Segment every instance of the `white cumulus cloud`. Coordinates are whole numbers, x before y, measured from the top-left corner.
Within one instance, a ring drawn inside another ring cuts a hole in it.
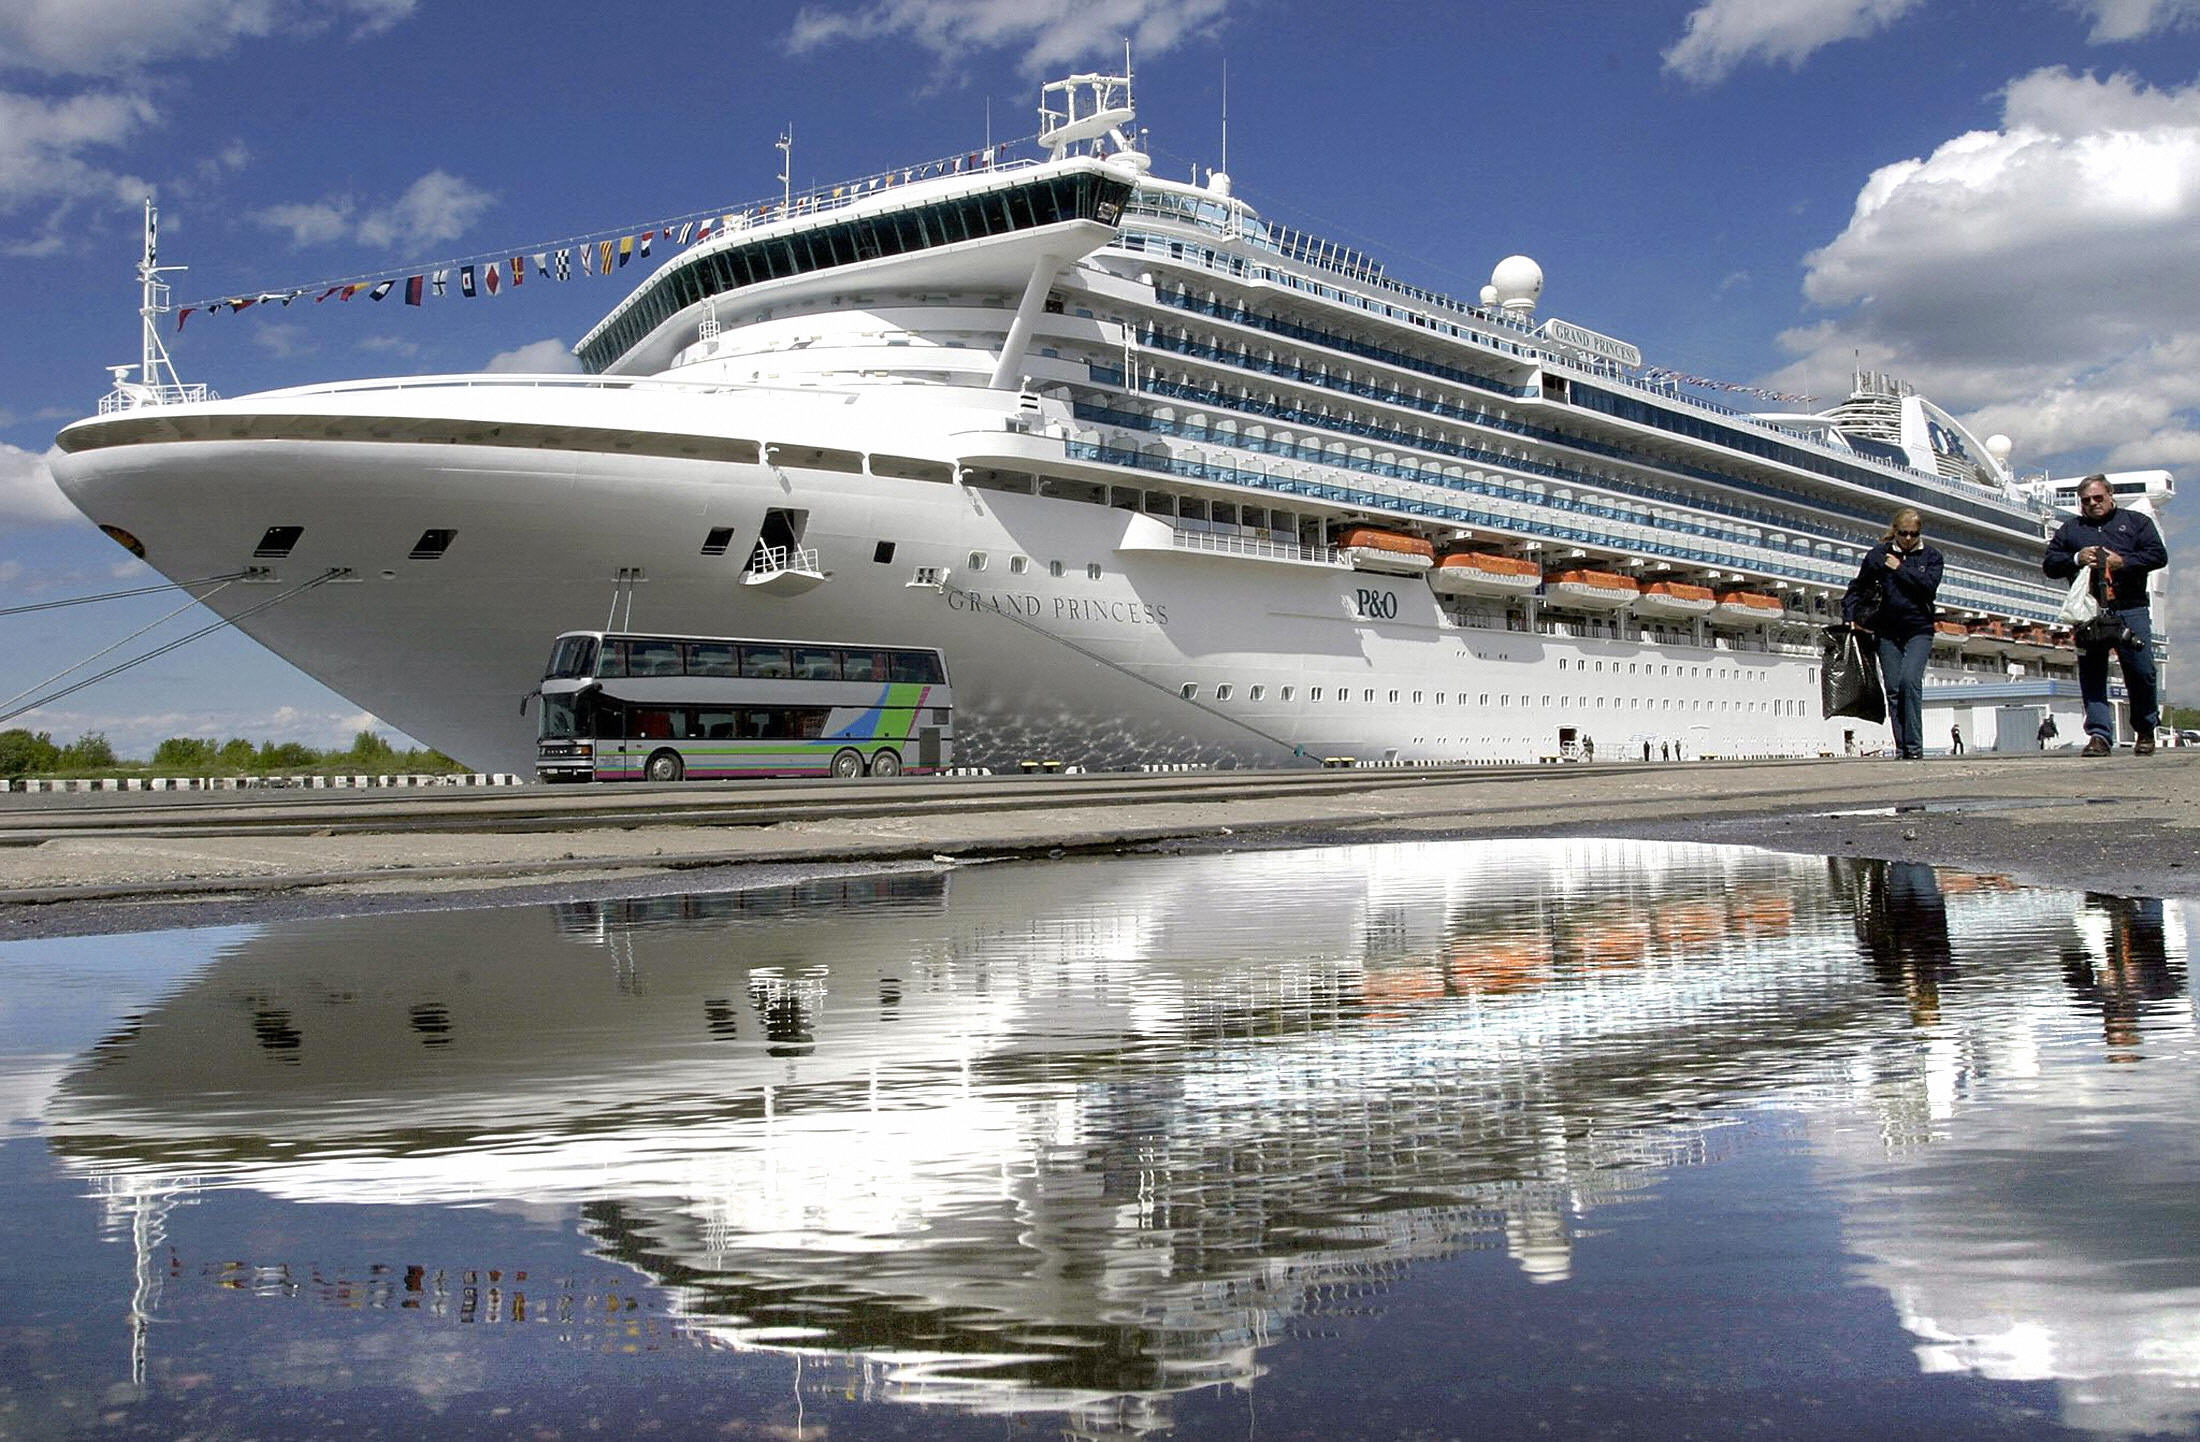
[[[2098,452],[2111,464],[2173,463],[2195,458],[2194,419],[2200,409],[2200,232],[2200,85],[2163,92],[2125,76],[2097,78],[2056,69],[2037,71],[2007,87],[2002,128],[1956,136],[1927,156],[1886,165],[1867,179],[1844,231],[1806,258],[1805,294],[1825,318],[1782,338],[1798,359],[1777,378],[1781,388],[1841,394],[1854,361],[1901,372],[1989,430],[2004,430],[2035,457]]]
[[[1706,0],[1687,17],[1684,36],[1662,54],[1666,70],[1696,83],[1713,84],[1747,62],[1785,63],[1794,68],[1826,45],[1873,35],[1919,6],[1924,0]]]
[[[1806,257],[1804,291],[1819,317],[1780,338],[1795,360],[1767,380],[1780,390],[1843,396],[1858,362],[1905,378],[1983,434],[2004,433],[2016,441],[2015,465],[2023,472],[2200,467],[2200,84],[2159,90],[2123,74],[2104,78],[2045,68],[2007,86],[1999,128],[1957,135],[1927,155],[1885,165],[1866,180],[1842,232]],[[2182,584],[2173,565],[2171,615],[2179,626],[2200,622],[2200,585]],[[2187,528],[2174,505],[2164,519],[2174,553]]]
[[[132,0],[9,0],[0,6],[0,68],[33,70],[49,74],[118,74],[165,62],[211,58],[227,53],[242,42],[278,35],[304,37],[340,27],[355,36],[381,32],[409,17],[417,0]]]
[[[0,233],[0,251],[20,255],[53,255],[80,231],[79,211],[132,203],[155,188],[149,181],[115,168],[111,154],[163,122],[152,96],[176,94],[177,81],[152,75],[155,67],[217,58],[250,41],[276,37],[300,39],[339,29],[355,39],[385,31],[410,16],[416,0],[38,0],[0,0],[0,75],[34,75],[30,86],[0,89],[0,217],[35,208],[42,213],[32,233]],[[206,182],[242,165],[244,156],[233,143],[199,162],[196,178]]]
[[[541,374],[552,373],[578,373],[582,367],[563,340],[552,338],[534,342],[495,354],[482,369],[489,372]]]
[[[2200,0],[2067,0],[2070,8],[2091,19],[2092,27],[2087,37],[2089,42],[2097,44],[2123,42],[2144,38],[2159,31],[2191,26],[2200,21]]]
[[[49,463],[54,451],[38,454],[0,442],[0,520],[14,524],[38,524],[81,519],[81,515],[58,489]]]
[[[836,42],[891,37],[916,42],[948,66],[976,53],[1020,47],[1022,71],[1036,75],[1070,63],[1119,60],[1126,40],[1140,59],[1157,56],[1216,30],[1232,0],[872,0],[853,6],[807,5],[799,11],[786,43],[798,55]]]
[[[304,246],[348,239],[373,248],[425,246],[459,238],[495,203],[496,195],[437,168],[423,176],[392,202],[364,207],[351,195],[330,196],[318,201],[280,204],[252,212],[249,218],[264,226],[289,233],[294,243]]]

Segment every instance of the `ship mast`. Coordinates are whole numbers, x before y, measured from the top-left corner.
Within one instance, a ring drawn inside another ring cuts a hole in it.
[[[158,232],[157,209],[149,196],[144,201],[144,244],[137,271],[141,286],[141,356],[137,381],[128,379],[129,365],[111,366],[116,390],[103,400],[102,411],[207,399],[204,385],[184,386],[179,380],[160,335],[159,318],[171,312],[170,287],[161,277],[166,273],[184,271],[189,267],[158,264]]]

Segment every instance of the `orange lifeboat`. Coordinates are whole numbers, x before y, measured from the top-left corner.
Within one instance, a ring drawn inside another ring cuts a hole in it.
[[[1935,623],[1932,645],[1937,648],[1959,648],[1969,636],[1969,629],[1960,622],[1948,621],[1939,621]]]
[[[1553,572],[1548,576],[1545,592],[1546,601],[1553,604],[1599,609],[1614,609],[1628,605],[1638,597],[1640,588],[1635,580],[1622,574],[1584,569]]]
[[[1676,581],[1657,581],[1642,587],[1633,607],[1636,614],[1689,618],[1707,615],[1715,609],[1716,599],[1710,588]]]
[[[1445,595],[1513,595],[1532,594],[1543,584],[1542,568],[1535,562],[1527,559],[1482,552],[1455,552],[1446,555],[1427,574],[1431,589]]]
[[[1784,612],[1784,607],[1778,598],[1769,594],[1738,590],[1730,590],[1718,594],[1712,620],[1728,623],[1756,624],[1780,619]]]
[[[1344,528],[1335,542],[1344,560],[1355,569],[1395,574],[1419,574],[1431,569],[1435,560],[1434,546],[1427,539],[1403,533],[1364,526]]]

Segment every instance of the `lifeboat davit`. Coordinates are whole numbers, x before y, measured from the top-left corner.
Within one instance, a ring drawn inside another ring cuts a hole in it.
[[[1712,617],[1714,621],[1732,624],[1755,624],[1779,620],[1784,614],[1784,608],[1777,596],[1742,590],[1729,590],[1718,595]]]
[[[2010,627],[1998,619],[1971,623],[1962,649],[1968,654],[1987,655],[2002,653],[2008,649],[2011,638]]]
[[[1346,562],[1355,569],[1393,574],[1418,574],[1428,571],[1435,563],[1434,546],[1425,539],[1407,534],[1370,527],[1349,527],[1338,536],[1336,544]]]
[[[1547,579],[1545,598],[1551,604],[1600,609],[1614,609],[1626,606],[1638,598],[1640,587],[1635,580],[1622,574],[1583,569],[1552,572]]]
[[[1710,614],[1716,607],[1716,598],[1710,588],[1676,581],[1657,581],[1642,587],[1633,605],[1635,614],[1691,619]]]
[[[2055,643],[2052,633],[2046,626],[2037,624],[2024,624],[2012,628],[2009,649],[2016,655],[2036,659],[2044,657],[2054,649]]]
[[[1932,643],[1934,647],[1952,649],[1961,647],[1970,634],[1968,628],[1960,622],[1948,621],[1939,621],[1935,623]]]
[[[1445,556],[1426,574],[1431,588],[1442,595],[1532,595],[1543,584],[1542,568],[1533,560],[1482,552],[1456,552]]]

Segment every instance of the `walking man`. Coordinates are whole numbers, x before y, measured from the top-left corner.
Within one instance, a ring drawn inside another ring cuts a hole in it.
[[[2147,588],[2149,575],[2166,565],[2166,549],[2155,522],[2142,513],[2116,507],[2111,485],[2103,474],[2088,475],[2078,486],[2079,515],[2061,524],[2048,544],[2042,566],[2045,576],[2068,581],[2083,567],[2092,567],[2092,591],[2101,604],[2103,619],[2120,618],[2127,633],[2120,642],[2094,647],[2079,646],[2078,673],[2089,739],[2081,754],[2090,758],[2111,755],[2114,748],[2114,714],[2108,699],[2108,653],[2117,653],[2127,692],[2135,756],[2151,756],[2159,720],[2156,669],[2151,652],[2151,625]]]
[[[1952,748],[1952,754],[1959,756],[1964,753],[1964,741],[1959,723],[1951,728]]]

